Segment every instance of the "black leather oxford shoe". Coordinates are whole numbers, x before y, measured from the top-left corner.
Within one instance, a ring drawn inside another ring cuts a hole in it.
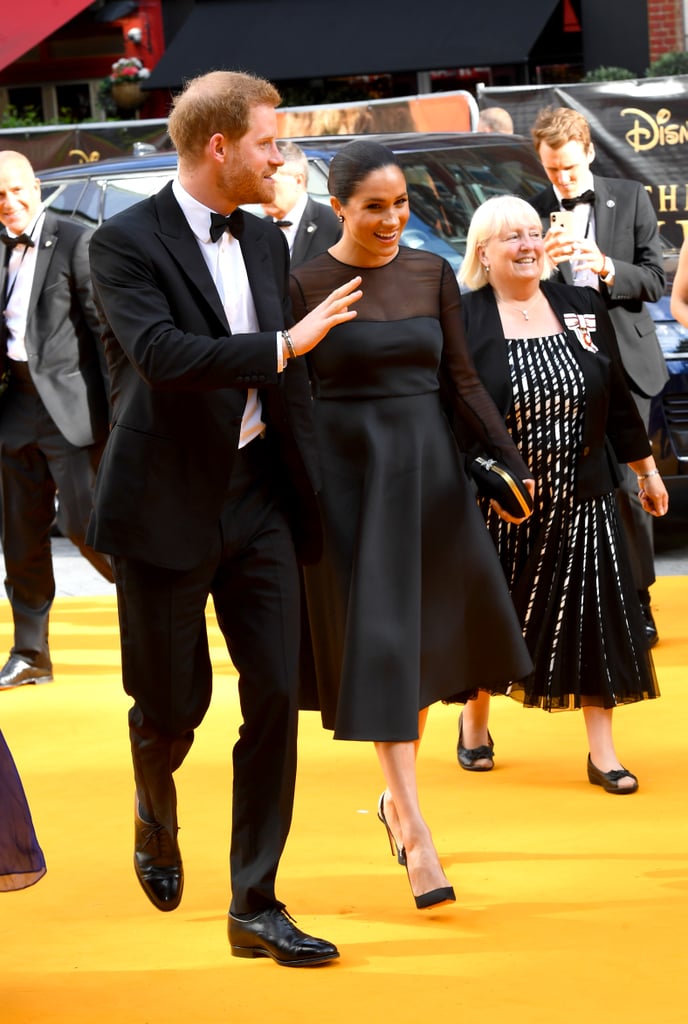
[[[271,957],[278,965],[294,967],[316,966],[338,958],[340,954],[334,945],[324,940],[307,935],[296,927],[285,910],[274,907],[247,918],[241,918],[229,913],[228,932],[232,955],[238,957]]]
[[[135,811],[135,841],[134,864],[137,877],[145,893],[156,908],[164,912],[173,910],[180,904],[183,888],[183,866],[180,852],[176,839],[160,824],[147,822],[140,817],[137,807]]]
[[[20,656],[13,653],[0,671],[0,689],[9,689],[25,685],[51,682],[53,678],[51,667],[38,667]]]

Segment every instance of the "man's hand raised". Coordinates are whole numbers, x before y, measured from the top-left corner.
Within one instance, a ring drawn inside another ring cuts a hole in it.
[[[357,276],[333,291],[317,306],[293,327],[289,331],[295,354],[299,356],[305,354],[315,347],[326,335],[332,327],[356,318],[356,310],[352,310],[348,307],[361,298],[362,292],[359,288],[362,278]]]

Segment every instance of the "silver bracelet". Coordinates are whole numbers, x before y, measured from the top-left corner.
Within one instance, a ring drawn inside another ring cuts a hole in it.
[[[288,353],[288,358],[292,359],[296,358],[296,353],[294,348],[293,341],[288,330],[281,330],[281,335],[286,346]]]
[[[637,481],[641,482],[654,475],[659,475],[659,470],[656,468],[649,471],[647,474],[637,475]]]

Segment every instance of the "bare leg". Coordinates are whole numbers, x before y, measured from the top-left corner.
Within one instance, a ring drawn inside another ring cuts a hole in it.
[[[612,710],[593,706],[582,706],[587,733],[591,760],[600,771],[607,772],[623,768],[616,754],[612,734]],[[635,784],[631,778],[626,777],[619,780],[619,788],[632,788]]]
[[[384,803],[385,815],[400,845],[405,848],[409,879],[414,897],[432,890],[449,886],[432,839],[431,833],[421,813],[418,800],[416,776],[416,759],[419,741],[397,742],[376,742],[375,746],[381,765],[387,786]],[[425,725],[426,711],[419,714],[419,738]]]
[[[490,693],[480,690],[476,698],[468,700],[461,714],[462,732],[462,743],[465,748],[472,749],[488,745],[488,725],[490,705]],[[478,758],[473,763],[475,768],[489,769],[493,764],[493,758]]]

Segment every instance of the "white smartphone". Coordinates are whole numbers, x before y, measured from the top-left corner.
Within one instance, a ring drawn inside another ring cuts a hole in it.
[[[572,237],[574,232],[573,211],[553,211],[550,215],[550,222],[552,227],[557,228],[561,228],[565,235]]]

